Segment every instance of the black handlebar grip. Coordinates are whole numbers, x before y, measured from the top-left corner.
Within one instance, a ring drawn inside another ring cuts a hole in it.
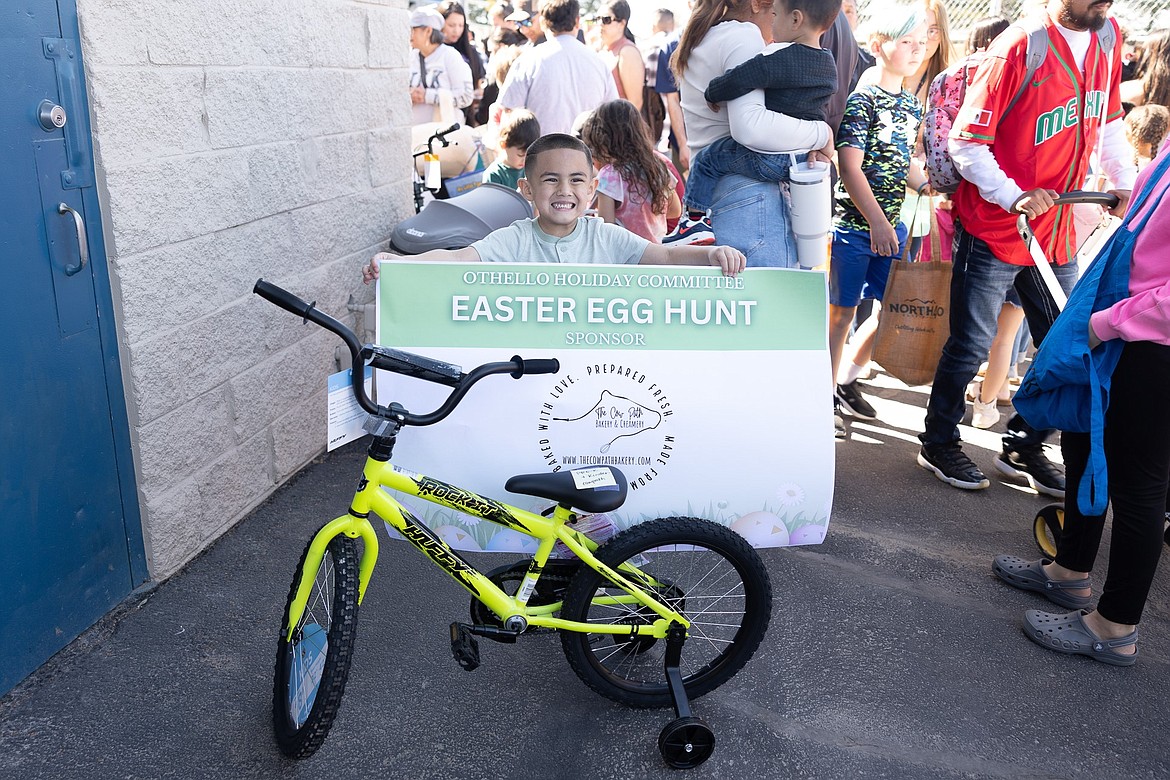
[[[456,131],[460,129],[461,125],[458,121],[447,128],[442,130],[435,133],[435,136],[443,137]]]
[[[253,292],[258,295],[276,305],[307,320],[308,314],[312,309],[314,304],[307,303],[295,295],[273,284],[267,282],[262,279],[258,279],[254,286]]]
[[[1057,195],[1053,200],[1055,205],[1079,204],[1084,203],[1098,205],[1111,210],[1119,204],[1119,198],[1112,193],[1081,190],[1077,190]],[[1025,241],[1030,241],[1031,235],[1028,215],[1021,212],[1017,218],[1017,230]]]
[[[556,373],[560,370],[559,360],[555,359],[534,359],[526,360],[518,356],[513,356],[512,362],[519,367],[509,375],[517,380],[526,374],[549,374]]]
[[[1059,204],[1089,203],[1099,205],[1111,209],[1116,207],[1120,200],[1113,193],[1079,190],[1061,194],[1054,198],[1054,203]]]

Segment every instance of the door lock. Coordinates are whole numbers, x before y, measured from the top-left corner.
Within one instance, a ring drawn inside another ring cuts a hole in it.
[[[52,131],[64,127],[67,121],[66,113],[62,107],[48,100],[44,100],[39,104],[38,111],[38,118],[43,128],[47,131]]]

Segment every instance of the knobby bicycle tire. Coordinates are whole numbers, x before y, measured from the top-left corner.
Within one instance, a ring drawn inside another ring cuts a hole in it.
[[[657,595],[693,622],[682,652],[681,672],[688,697],[696,698],[717,688],[741,669],[758,649],[770,622],[772,594],[769,576],[759,555],[744,538],[728,528],[699,518],[671,517],[644,522],[618,534],[598,549],[597,558],[614,569],[628,560],[664,585]],[[593,690],[616,702],[636,708],[667,707],[673,703],[664,674],[665,640],[561,631],[562,647],[574,672]],[[597,596],[623,593],[592,569],[581,565],[566,594],[561,616],[572,621],[636,624],[652,622],[658,616],[640,605],[601,603]]]
[[[281,753],[300,760],[311,756],[325,740],[337,714],[346,684],[356,638],[358,603],[358,556],[355,540],[345,536],[337,536],[331,540],[314,580],[307,605],[290,642],[287,638],[287,616],[301,578],[309,548],[305,548],[293,579],[282,620],[275,667],[273,702],[274,733]]]

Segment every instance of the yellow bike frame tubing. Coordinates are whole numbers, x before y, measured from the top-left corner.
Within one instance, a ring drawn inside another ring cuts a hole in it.
[[[627,634],[664,638],[672,622],[689,629],[690,621],[643,590],[660,584],[630,564],[622,564],[620,573],[595,558],[596,542],[565,525],[571,511],[558,505],[551,519],[477,494],[470,491],[368,457],[350,512],[330,522],[317,533],[307,554],[297,595],[290,607],[287,628],[289,640],[304,610],[318,569],[330,541],[340,532],[366,543],[359,569],[359,605],[364,596],[378,553],[378,541],[367,517],[371,510],[502,619],[521,614],[531,626],[591,633]],[[515,530],[538,539],[540,543],[516,597],[510,596],[483,575],[383,489],[384,486]],[[638,603],[655,612],[660,619],[645,625],[581,623],[551,616],[562,607],[560,603],[532,607],[526,604],[557,540],[562,542],[583,562],[624,591],[628,595],[599,597],[598,603]]]

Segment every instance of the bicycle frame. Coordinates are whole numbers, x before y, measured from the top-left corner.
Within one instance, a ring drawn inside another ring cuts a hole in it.
[[[396,466],[387,461],[368,457],[349,512],[325,525],[315,536],[309,548],[296,596],[291,605],[286,631],[289,640],[305,609],[310,590],[329,543],[338,534],[363,539],[364,547],[359,569],[359,605],[363,599],[376,562],[379,544],[368,514],[373,511],[502,620],[521,615],[529,626],[589,633],[625,634],[665,639],[672,623],[688,629],[691,622],[644,590],[661,584],[628,562],[615,571],[593,555],[598,546],[592,539],[566,526],[572,510],[558,504],[551,517],[545,517]],[[539,545],[515,597],[506,593],[427,527],[382,487],[385,487],[516,530],[539,540]],[[597,603],[639,604],[653,611],[660,619],[641,625],[584,623],[553,617],[562,604],[527,605],[556,541],[561,541],[585,564],[624,591],[626,595],[595,597]]]

